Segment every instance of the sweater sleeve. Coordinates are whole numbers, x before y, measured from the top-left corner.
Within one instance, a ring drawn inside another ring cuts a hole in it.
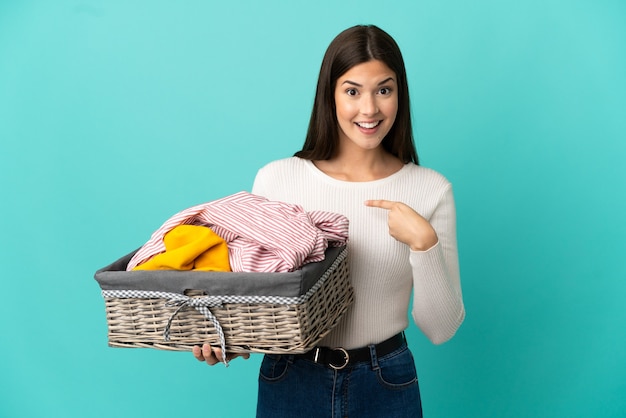
[[[412,316],[416,324],[429,339],[435,344],[441,344],[449,340],[454,335],[464,319],[465,313],[461,290],[456,233],[456,213],[453,195],[451,186],[448,186],[429,220],[438,235],[438,243],[426,251],[410,251],[410,263],[412,268],[414,293],[412,312]]]
[[[261,168],[257,173],[254,180],[251,193],[257,195],[261,196],[266,197],[265,183],[263,175],[263,168]]]

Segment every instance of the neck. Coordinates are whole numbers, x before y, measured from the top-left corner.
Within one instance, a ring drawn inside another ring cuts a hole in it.
[[[382,146],[372,150],[364,150],[362,149],[346,151],[346,150],[341,151],[334,157],[328,160],[313,161],[315,165],[326,174],[339,180],[359,182],[370,181],[387,177],[401,169],[403,164],[400,160],[382,149]]]

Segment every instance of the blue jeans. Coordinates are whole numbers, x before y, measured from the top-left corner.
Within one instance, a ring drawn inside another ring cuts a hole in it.
[[[351,365],[341,370],[336,370],[293,355],[265,355],[260,368],[257,418],[296,418],[300,417],[313,418],[319,417],[328,418],[422,418],[421,399],[413,356],[404,343],[399,349],[382,357],[377,357],[374,347],[370,346],[370,361]]]

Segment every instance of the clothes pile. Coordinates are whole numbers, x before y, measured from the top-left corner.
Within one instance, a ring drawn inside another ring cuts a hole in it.
[[[349,221],[344,215],[323,211],[313,211],[305,212],[301,206],[283,202],[271,201],[263,197],[245,192],[240,192],[221,199],[191,207],[176,214],[167,220],[136,253],[128,263],[127,270],[186,270],[252,272],[293,272],[308,263],[322,261],[328,246],[342,246],[347,244]]]

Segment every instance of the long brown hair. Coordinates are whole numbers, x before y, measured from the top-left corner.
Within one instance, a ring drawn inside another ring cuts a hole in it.
[[[325,53],[320,70],[315,98],[306,138],[302,150],[298,151],[295,156],[311,160],[324,160],[332,158],[337,151],[339,140],[338,125],[334,95],[337,80],[354,66],[373,60],[380,60],[395,72],[397,78],[398,98],[398,110],[394,124],[382,142],[384,149],[405,163],[412,162],[418,165],[418,156],[414,145],[410,111],[410,104],[406,70],[400,49],[394,39],[384,31],[374,25],[358,25],[342,31],[331,43]]]

